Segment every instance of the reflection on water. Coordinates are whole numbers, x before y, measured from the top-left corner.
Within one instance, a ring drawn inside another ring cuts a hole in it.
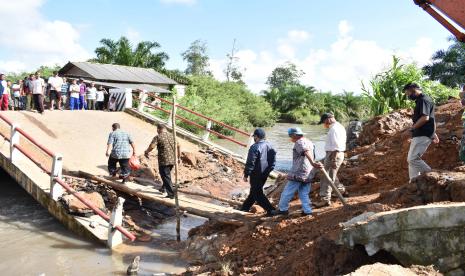
[[[280,171],[285,171],[289,170],[292,164],[292,152],[293,144],[290,140],[287,134],[288,127],[300,127],[305,134],[306,137],[316,144],[316,155],[317,159],[323,159],[325,154],[324,149],[324,138],[327,132],[322,126],[304,125],[299,125],[283,123],[279,123],[272,127],[265,129],[267,136],[267,140],[273,144],[277,151],[277,160],[276,169]],[[245,156],[247,152],[247,149],[238,145],[232,143],[226,140],[215,140],[214,142],[242,155]],[[242,136],[237,139],[243,142],[247,143],[247,138]]]
[[[178,273],[184,271],[185,263],[179,259],[178,252],[171,250],[167,240],[175,240],[175,221],[171,219],[154,231],[152,242],[146,243],[139,242],[132,245],[123,245],[113,252],[102,245],[86,241],[66,229],[61,223],[56,220],[39,204],[4,172],[0,171],[0,237],[0,275],[39,275],[43,273],[48,276],[53,275],[125,275],[127,266],[137,254],[141,256],[140,269],[139,275],[151,275],[155,273],[167,272]],[[182,237],[185,239],[190,228],[201,224],[205,220],[195,217],[182,218]]]

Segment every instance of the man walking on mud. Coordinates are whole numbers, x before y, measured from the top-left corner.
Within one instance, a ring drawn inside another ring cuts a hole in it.
[[[347,196],[348,195],[343,184],[339,180],[337,177],[337,173],[344,160],[344,153],[346,149],[347,134],[345,128],[338,122],[337,122],[332,113],[325,113],[321,116],[319,124],[324,124],[324,127],[329,129],[325,143],[325,149],[326,153],[324,161],[324,168],[343,196]],[[332,187],[328,179],[323,176],[320,181],[320,200],[314,203],[314,206],[318,208],[332,205],[331,204]]]
[[[273,211],[273,215],[287,215],[288,213],[289,203],[297,191],[302,205],[302,215],[306,216],[312,214],[311,205],[309,195],[312,186],[310,186],[317,169],[322,167],[322,164],[315,162],[314,149],[314,144],[309,140],[304,137],[304,134],[301,129],[296,127],[288,129],[288,134],[291,140],[294,144],[293,151],[293,161],[291,169],[289,172],[287,177],[288,181],[280,197],[279,206],[278,204],[279,210]]]
[[[246,183],[250,176],[250,191],[240,210],[248,212],[254,203],[256,203],[260,206],[267,212],[267,216],[271,216],[274,208],[266,197],[263,191],[263,187],[269,175],[274,170],[276,159],[276,151],[269,142],[265,140],[266,135],[264,129],[256,128],[253,134],[253,138],[255,142],[250,148],[245,166],[243,179]]]
[[[108,169],[111,176],[116,177],[117,171],[117,162],[120,166],[120,171],[119,178],[123,180],[123,184],[130,175],[129,159],[131,156],[131,146],[132,148],[132,155],[136,155],[135,145],[130,135],[120,129],[119,123],[114,123],[112,126],[112,131],[109,136],[107,146],[106,156],[109,157],[108,162]]]
[[[174,139],[166,130],[166,126],[163,124],[157,124],[157,135],[153,139],[151,143],[144,153],[145,157],[149,159],[149,154],[156,146],[158,153],[158,159],[159,173],[162,180],[163,185],[159,192],[167,192],[167,198],[174,198],[174,192],[172,187],[171,172],[176,162],[175,157]],[[178,142],[177,144],[178,158],[180,158],[180,146]]]
[[[415,102],[414,114],[412,118],[413,124],[409,130],[405,132],[404,136],[411,135],[412,138],[410,142],[410,146],[407,159],[408,163],[409,177],[410,180],[424,172],[432,171],[431,170],[430,166],[424,162],[421,158],[431,143],[432,141],[436,144],[439,143],[439,138],[435,132],[436,128],[434,108],[435,108],[433,101],[428,95],[423,94],[420,86],[415,83],[410,83],[405,85],[403,90],[407,98]]]

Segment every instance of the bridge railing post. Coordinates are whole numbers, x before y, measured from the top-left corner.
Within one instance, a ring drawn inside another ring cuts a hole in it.
[[[19,151],[15,146],[15,145],[19,145],[20,135],[20,133],[15,129],[19,126],[15,124],[12,124],[11,126],[10,141],[10,160],[13,164],[16,161],[19,156]]]
[[[122,234],[116,228],[116,226],[121,225],[122,225],[123,217],[122,213],[123,209],[123,206],[125,199],[121,197],[118,197],[117,203],[112,211],[108,230],[108,235],[107,244],[109,248],[112,248],[122,243],[123,241]]]
[[[210,120],[208,120],[206,126],[206,130],[204,132],[202,139],[203,141],[207,142],[209,139],[210,132],[208,131],[211,129],[212,125],[212,121]]]
[[[145,103],[145,102],[147,98],[148,97],[147,92],[148,91],[144,90],[140,93],[139,99],[140,97],[140,102],[138,106],[138,110],[139,112],[143,112],[144,111]]]
[[[50,194],[53,200],[57,201],[63,194],[64,192],[64,188],[54,179],[57,178],[62,179],[62,174],[63,162],[62,157],[60,154],[56,154],[53,158],[52,169],[51,168],[50,181]]]

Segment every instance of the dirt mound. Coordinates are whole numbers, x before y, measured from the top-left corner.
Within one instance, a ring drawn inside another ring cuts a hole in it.
[[[372,200],[376,197],[351,198],[350,202],[353,208],[345,209],[341,206],[333,208],[325,208],[317,210],[315,217],[300,217],[300,211],[296,211],[300,206],[293,204],[291,208],[291,214],[288,218],[279,217],[266,219],[258,224],[251,223],[241,227],[235,227],[211,224],[211,223],[193,230],[189,233],[192,237],[191,256],[197,252],[207,251],[211,252],[207,259],[198,262],[203,266],[191,268],[195,273],[212,272],[224,272],[226,263],[229,272],[235,275],[241,274],[274,275],[288,275],[291,270],[293,275],[333,275],[350,272],[362,265],[381,261],[385,263],[397,263],[391,256],[384,252],[371,257],[367,255],[363,248],[348,249],[335,243],[340,230],[340,223],[369,210],[373,210]]]
[[[398,117],[409,113],[405,112],[394,113],[381,117],[377,117],[367,123],[361,136],[369,142],[376,141],[371,144],[354,149],[347,154],[349,158],[342,167],[339,174],[339,178],[347,187],[349,192],[354,195],[360,195],[387,191],[400,186],[408,182],[408,165],[406,159],[409,147],[409,141],[402,136],[400,130],[411,125],[411,121],[406,126],[406,117]],[[436,108],[437,132],[441,141],[438,145],[432,144],[423,158],[433,169],[450,170],[460,165],[458,154],[459,139],[461,139],[462,125],[461,120],[462,108],[458,99]],[[376,135],[380,135],[381,139],[373,139]],[[394,118],[399,119],[400,123],[395,123]],[[375,135],[370,135],[372,131]]]
[[[359,136],[358,141],[359,146],[369,145],[379,141],[404,129],[411,126],[411,120],[410,118],[412,114],[411,110],[404,109],[399,111],[393,112],[389,114],[381,116],[378,116],[363,124],[363,129]]]
[[[219,197],[230,198],[233,191],[248,188],[249,184],[242,181],[243,171],[244,165],[231,157],[212,150],[200,150],[196,152],[182,152],[183,161],[179,167],[178,180],[182,188],[187,190],[192,189],[192,191],[209,193]],[[158,159],[154,150],[150,155],[148,159],[143,156],[140,157],[142,168],[138,171],[133,173],[135,176],[148,179],[152,179],[161,186],[161,181],[158,170]],[[173,182],[174,180],[174,168],[173,170]]]
[[[402,186],[397,189],[380,194],[379,202],[395,207],[407,207],[437,202],[465,202],[465,175],[463,172],[439,171],[426,173],[415,178],[409,183]],[[463,167],[459,167],[458,169],[463,169]]]

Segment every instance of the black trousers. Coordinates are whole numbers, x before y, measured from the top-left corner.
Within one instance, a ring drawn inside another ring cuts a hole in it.
[[[33,94],[33,96],[35,107],[39,113],[43,113],[44,111],[44,98],[42,94]]]
[[[264,209],[265,211],[270,212],[275,209],[271,204],[265,195],[263,191],[263,187],[268,177],[260,176],[250,176],[250,191],[248,196],[244,202],[241,208],[242,211],[249,211],[253,204],[256,203]]]
[[[167,194],[170,195],[174,195],[174,192],[172,187],[171,172],[173,165],[160,165],[159,168],[159,173],[161,177],[163,185],[162,188],[162,190],[166,190]]]
[[[129,159],[117,159],[110,156],[108,160],[108,168],[110,175],[115,176],[117,172],[117,163],[119,163],[120,167],[120,178],[125,178],[130,175],[131,169],[130,171],[129,163]]]

